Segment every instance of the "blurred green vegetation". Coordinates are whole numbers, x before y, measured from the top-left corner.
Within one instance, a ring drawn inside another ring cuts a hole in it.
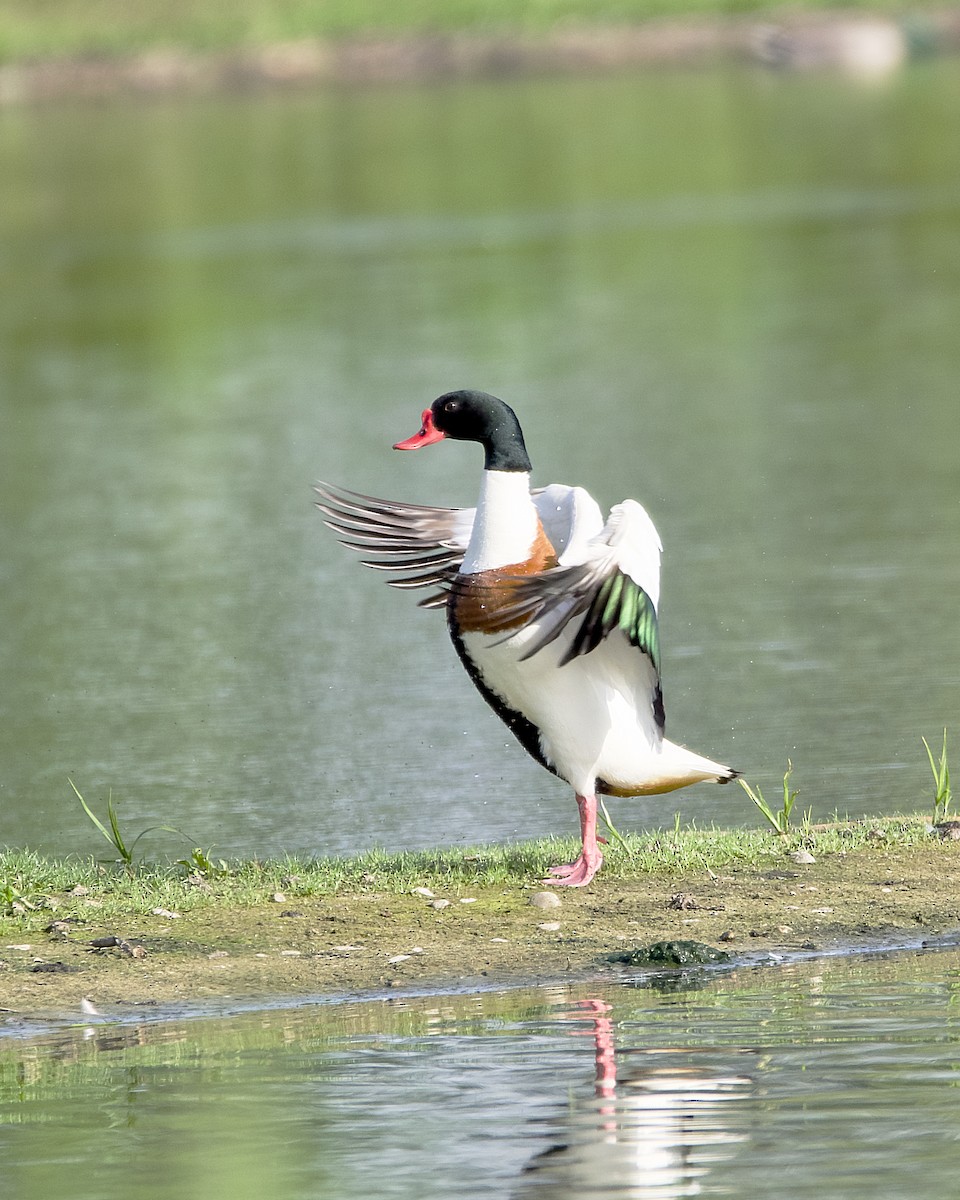
[[[732,15],[783,10],[782,0],[568,0],[418,0],[231,0],[168,0],[163,5],[138,0],[6,0],[0,11],[0,62],[61,55],[112,55],[174,46],[203,51],[247,47],[300,38],[464,32],[487,33],[512,32],[535,34],[560,25],[600,25],[667,17]],[[931,7],[921,0],[807,0],[790,9],[848,9],[904,13]]]

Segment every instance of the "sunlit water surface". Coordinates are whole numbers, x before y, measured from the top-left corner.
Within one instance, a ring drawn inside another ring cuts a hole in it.
[[[882,84],[733,70],[2,109],[0,117],[0,842],[56,852],[102,850],[66,779],[99,805],[112,792],[129,838],[150,824],[174,825],[221,854],[325,853],[510,839],[575,829],[573,798],[516,747],[461,674],[437,614],[419,612],[337,546],[310,506],[314,478],[425,503],[472,503],[481,466],[475,446],[445,445],[414,456],[393,454],[390,443],[416,430],[422,406],[450,386],[478,386],[505,396],[522,414],[538,480],[584,483],[606,506],[628,495],[645,502],[664,537],[664,681],[669,733],[773,789],[790,756],[802,801],[819,815],[912,809],[928,788],[921,739],[956,723],[960,660],[960,464],[956,384],[960,374],[960,65],[947,61],[918,65]],[[739,789],[706,789],[615,806],[623,828],[687,821],[753,822]],[[140,846],[151,854],[182,843],[156,832]]]
[[[907,1200],[939,1200],[955,1194],[960,1158],[960,1082],[957,1065],[960,952],[954,949],[848,959],[822,959],[701,974],[458,996],[407,997],[184,1020],[121,1010],[30,1040],[12,1023],[0,1043],[0,1193],[21,1200],[117,1200],[180,1197],[336,1200],[374,1196],[435,1200],[490,1197],[630,1197],[664,1200],[693,1196]]]

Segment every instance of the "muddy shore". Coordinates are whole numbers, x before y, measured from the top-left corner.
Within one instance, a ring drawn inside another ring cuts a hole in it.
[[[539,908],[530,903],[541,884],[455,889],[448,892],[391,894],[369,889],[325,896],[286,895],[247,907],[210,907],[182,913],[153,912],[119,924],[98,918],[95,896],[81,915],[0,945],[0,1021],[14,1027],[22,1019],[78,1013],[85,998],[103,1012],[130,1005],[182,1004],[364,994],[395,988],[436,990],[584,978],[616,972],[610,957],[664,939],[693,939],[731,953],[808,951],[949,939],[960,927],[960,844],[932,839],[928,846],[899,848],[893,845],[822,856],[812,863],[798,863],[785,855],[781,865],[595,881],[586,891],[556,889],[560,907]]]
[[[534,74],[590,72],[670,66],[698,67],[726,62],[754,63],[771,69],[834,69],[867,76],[888,75],[913,56],[960,51],[960,10],[954,7],[911,13],[902,19],[880,14],[790,11],[739,18],[691,17],[609,27],[562,27],[536,35],[520,33],[350,37],[334,40],[320,38],[203,53],[175,46],[159,47],[124,56],[80,56],[0,64],[0,104],[34,102],[65,97],[101,98],[114,95],[203,94],[264,88],[400,83],[478,78],[507,78]]]

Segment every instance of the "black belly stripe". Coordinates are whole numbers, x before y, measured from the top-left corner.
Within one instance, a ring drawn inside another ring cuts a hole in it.
[[[483,698],[525,749],[538,763],[553,774],[559,777],[559,773],[554,766],[547,761],[542,752],[538,727],[521,713],[511,707],[486,684],[477,665],[467,652],[456,621],[455,610],[452,598],[447,607],[448,627],[455,650],[470,678]]]

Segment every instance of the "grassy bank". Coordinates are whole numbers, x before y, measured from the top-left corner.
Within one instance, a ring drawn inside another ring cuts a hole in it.
[[[240,0],[225,6],[218,0],[172,0],[168,5],[126,4],[118,0],[11,0],[0,9],[0,105],[70,96],[201,94],[265,87],[397,83],[442,80],[744,62],[782,69],[824,69],[876,76],[895,70],[911,57],[960,52],[960,0],[929,4],[924,0],[815,0],[785,5],[775,0],[549,0],[520,6],[504,0],[430,0],[400,5],[383,0]]]
[[[451,33],[537,34],[565,27],[610,25],[687,17],[722,17],[783,12],[784,4],[766,0],[566,0],[542,0],[535,4],[518,4],[511,0],[423,0],[399,5],[395,0],[235,0],[227,6],[220,0],[170,0],[162,5],[111,0],[7,0],[0,12],[0,61],[62,56],[127,54],[173,46],[207,52],[311,38],[339,39],[373,35],[389,37]],[[844,10],[902,14],[931,8],[917,0],[846,0],[841,6],[826,0],[808,0],[803,5],[791,5],[791,12]]]
[[[560,906],[543,910],[530,904],[548,865],[575,853],[574,844],[554,841],[513,846],[400,854],[373,852],[348,860],[246,862],[219,866],[200,856],[180,864],[139,864],[129,870],[84,859],[54,861],[24,851],[0,854],[0,1005],[15,1014],[70,1011],[85,996],[99,1006],[257,996],[355,992],[394,986],[442,987],[480,981],[534,980],[608,969],[609,954],[664,939],[690,938],[736,951],[823,947],[880,938],[902,941],[949,932],[960,924],[960,845],[932,836],[922,818],[898,818],[809,827],[783,839],[763,830],[732,831],[680,829],[627,837],[625,847],[609,848],[605,868],[590,887],[581,891],[555,889]]]

